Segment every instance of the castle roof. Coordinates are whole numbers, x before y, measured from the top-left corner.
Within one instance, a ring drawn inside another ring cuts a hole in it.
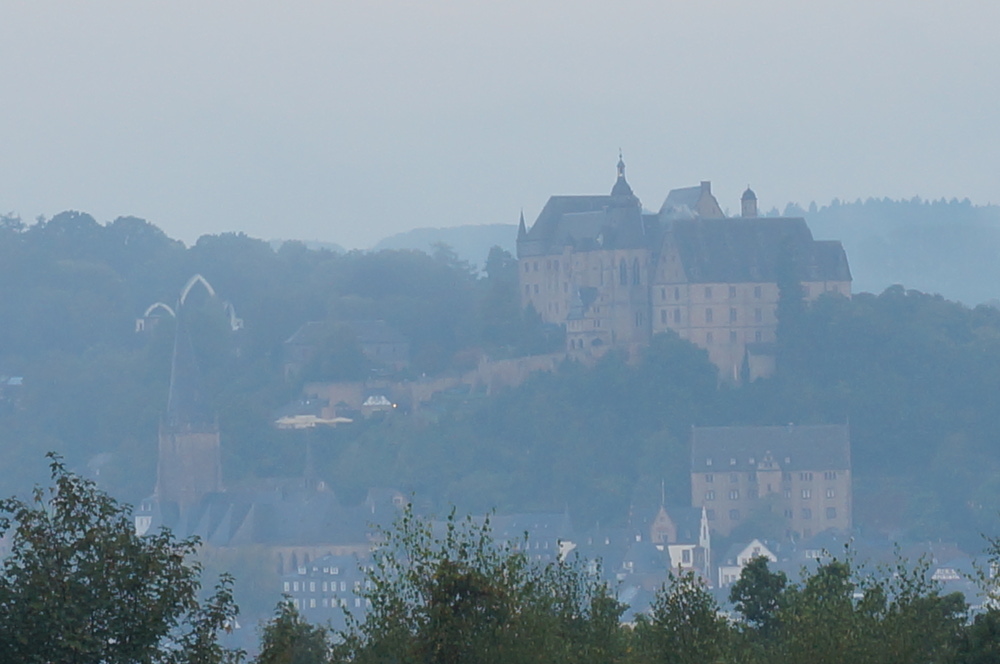
[[[849,430],[846,425],[790,425],[778,426],[692,427],[692,472],[740,472],[755,471],[766,458],[783,471],[849,470],[851,466]]]
[[[776,282],[782,252],[790,251],[797,267],[798,278],[803,281],[849,281],[851,277],[846,256],[841,244],[836,241],[814,241],[804,219],[800,218],[765,218],[677,219],[671,223],[670,239],[677,247],[688,280],[695,283]]]

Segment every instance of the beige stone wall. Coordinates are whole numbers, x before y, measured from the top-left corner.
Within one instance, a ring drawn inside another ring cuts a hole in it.
[[[704,506],[709,512],[709,522],[712,529],[719,534],[726,536],[758,509],[769,509],[783,518],[788,531],[799,537],[809,537],[828,529],[847,530],[852,526],[852,507],[851,474],[849,470],[824,470],[780,472],[780,484],[771,473],[727,472],[723,467],[720,472],[706,473],[697,472],[691,474],[692,506]]]

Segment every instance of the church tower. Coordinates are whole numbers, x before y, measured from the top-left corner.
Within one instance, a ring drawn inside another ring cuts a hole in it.
[[[160,424],[157,475],[155,497],[162,504],[173,504],[182,512],[196,504],[207,495],[222,491],[220,435],[217,417],[206,402],[200,374],[184,313],[178,308],[175,341],[173,352],[167,410]]]

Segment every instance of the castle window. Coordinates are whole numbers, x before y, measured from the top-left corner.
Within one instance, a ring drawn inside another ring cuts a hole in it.
[[[803,508],[801,512],[801,515],[803,519],[811,519],[812,516],[810,508]]]
[[[730,458],[730,466],[735,466],[737,462],[736,458]]]
[[[642,312],[636,312],[635,317],[635,326],[637,327],[641,327],[643,322],[643,317]]]
[[[525,293],[526,295],[530,295],[530,285],[525,285]]]
[[[738,500],[739,498],[739,490],[731,490],[729,493],[729,499],[732,500]]]
[[[733,323],[737,321],[737,309],[735,308],[730,308],[729,313],[729,320],[732,324]]]
[[[748,498],[753,499],[757,499],[758,497],[758,490],[755,488],[751,488],[747,490],[747,494]]]
[[[762,311],[760,308],[756,308],[754,314],[754,316],[755,322],[762,322]]]
[[[533,263],[533,269],[536,273],[537,272],[539,267],[539,263],[536,261],[534,262]]]
[[[712,288],[710,287],[705,287],[704,292],[704,296],[706,300],[710,300],[712,297]]]
[[[709,308],[705,310],[705,322],[708,323],[712,323],[713,321],[713,309]]]
[[[739,510],[735,509],[731,510],[730,510],[729,514],[730,520],[735,521],[741,520],[740,519],[740,514]]]
[[[526,273],[530,271],[530,266],[528,262],[525,262],[524,265],[524,270]]]
[[[633,270],[632,281],[633,285],[637,285],[641,284],[640,267],[639,262],[637,257],[633,261]]]
[[[713,483],[714,481],[714,475],[710,474],[706,474],[704,477],[706,483]]]
[[[729,297],[734,299],[737,295],[737,290],[735,286],[730,286],[729,289]]]
[[[674,322],[679,324],[681,321],[681,312],[679,308],[674,310]]]
[[[706,512],[706,516],[707,520],[712,521],[714,521],[716,517],[714,509],[707,509]]]
[[[827,488],[825,493],[826,497],[826,498],[830,499],[835,498],[835,489],[831,488]]]
[[[620,285],[627,285],[628,281],[627,276],[627,268],[625,260],[621,258],[619,265],[619,277]]]
[[[785,509],[784,512],[784,517],[787,518],[792,518],[793,514],[792,510],[790,509]]]
[[[729,336],[731,345],[732,344],[736,344],[737,342],[737,332],[735,331],[730,331]]]
[[[665,301],[666,299],[666,290],[665,288],[661,288],[661,301]]]
[[[690,549],[684,549],[682,552],[682,563],[691,563],[691,553]]]
[[[800,472],[799,477],[800,481],[812,481],[813,479],[813,473],[809,472]]]
[[[834,507],[827,507],[826,510],[826,519],[834,519],[837,517],[836,508]]]
[[[551,270],[552,268],[552,261],[550,260],[549,259],[546,263],[546,268],[547,270]]]
[[[661,323],[666,324],[667,322],[667,312],[664,308],[664,310],[661,310]]]
[[[811,490],[809,489],[802,489],[801,492],[801,498],[804,499],[811,499]]]
[[[761,286],[755,286],[754,289],[754,297],[758,299],[762,297],[762,291]]]
[[[789,489],[784,489],[783,492],[783,496],[786,500],[791,498],[791,490]]]
[[[824,479],[827,480],[836,480],[837,478],[837,472],[835,471],[824,471]]]
[[[706,461],[706,466],[711,466],[712,464],[712,460],[711,458],[707,458]]]
[[[731,473],[730,476],[730,483],[738,483],[739,481],[739,474],[737,473]]]
[[[707,332],[706,335],[706,344],[710,344],[714,342],[714,337],[712,332]]]
[[[534,284],[533,289],[534,293],[537,294],[539,293],[539,286],[538,284]]]
[[[715,494],[714,490],[708,490],[705,494],[705,500],[707,501],[711,501],[715,500]]]
[[[558,272],[560,268],[559,262],[560,261],[557,260],[553,261],[553,266],[554,270]]]
[[[757,342],[761,342],[762,340],[762,332],[758,330],[759,331],[755,331],[755,341]]]
[[[674,299],[679,301],[680,297],[679,288],[675,286],[674,291]]]

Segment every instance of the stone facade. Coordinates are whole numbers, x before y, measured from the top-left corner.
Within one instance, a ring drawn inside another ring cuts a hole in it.
[[[710,526],[717,534],[726,535],[748,519],[763,518],[770,521],[775,514],[785,521],[786,537],[807,538],[827,530],[848,531],[852,524],[852,499],[849,431],[846,425],[798,425],[763,427],[696,427],[692,429],[692,454],[691,477],[692,505],[705,508]]]
[[[741,201],[742,217],[726,219],[706,180],[696,187],[672,190],[657,213],[645,212],[625,179],[625,164],[619,159],[617,180],[609,196],[552,196],[529,231],[521,218],[517,244],[522,307],[533,307],[545,322],[565,326],[569,353],[597,357],[613,346],[632,350],[648,343],[651,335],[670,330],[706,350],[724,380],[740,381],[747,372],[751,378],[773,371],[773,363],[766,360],[777,330],[778,274],[782,260],[790,261],[808,299],[827,293],[851,295],[851,275],[841,243],[814,240],[803,218],[756,217],[756,197],[748,188]]]

